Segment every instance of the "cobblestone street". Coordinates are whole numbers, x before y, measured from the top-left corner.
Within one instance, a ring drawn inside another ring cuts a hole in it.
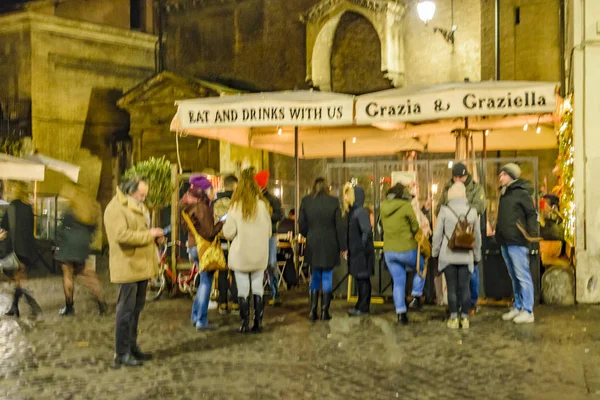
[[[443,308],[427,307],[423,313],[411,313],[409,327],[396,326],[391,304],[373,307],[374,315],[363,319],[350,319],[344,314],[349,304],[340,300],[335,301],[332,322],[312,324],[308,322],[306,299],[299,293],[284,293],[284,307],[266,309],[264,334],[242,336],[237,333],[238,317],[233,315],[221,316],[211,310],[211,321],[220,327],[215,331],[199,334],[189,323],[190,299],[183,297],[171,300],[166,298],[148,304],[141,318],[140,344],[144,350],[154,352],[155,360],[138,369],[110,370],[113,348],[114,310],[116,299],[116,286],[109,285],[104,272],[105,287],[108,291],[111,307],[109,316],[100,317],[90,296],[78,285],[75,297],[76,317],[64,318],[57,316],[63,300],[60,276],[32,278],[29,285],[45,312],[42,321],[31,321],[26,303],[21,305],[23,315],[20,320],[0,317],[0,398],[6,399],[397,399],[585,399],[600,394],[600,308],[588,306],[564,309],[540,307],[536,310],[536,325],[519,326],[501,321],[502,308],[484,307],[467,332],[448,330],[445,326]],[[7,308],[10,300],[9,286],[0,289],[0,310]]]

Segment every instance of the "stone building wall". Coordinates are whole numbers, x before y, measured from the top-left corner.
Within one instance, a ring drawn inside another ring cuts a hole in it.
[[[84,163],[81,175],[92,191],[99,191],[99,197],[104,205],[113,193],[111,137],[116,132],[129,130],[129,116],[116,107],[116,102],[122,94],[154,72],[154,52],[156,37],[136,32],[30,12],[23,12],[0,17],[2,49],[12,49],[8,52],[16,60],[3,77],[4,84],[0,88],[0,96],[28,95],[31,102],[31,123],[34,148],[47,155],[64,161]],[[79,153],[82,146],[91,152],[90,157],[97,157],[101,160],[102,176],[97,162],[86,162]],[[59,189],[61,183],[48,181],[40,185],[40,191],[54,193]],[[86,172],[87,167],[95,169]]]
[[[500,5],[500,79],[509,80],[559,81],[561,66],[560,62],[559,13],[559,0],[501,0]],[[493,79],[495,75],[495,0],[481,0],[481,30],[482,50],[481,73],[482,79]],[[519,12],[519,22],[516,18],[517,8]]]

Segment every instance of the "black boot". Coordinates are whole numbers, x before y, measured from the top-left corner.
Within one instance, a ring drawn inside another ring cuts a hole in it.
[[[399,314],[398,315],[398,323],[402,325],[408,325],[408,322],[407,313],[401,313]]]
[[[318,314],[319,292],[318,290],[311,290],[309,293],[309,303],[310,301],[309,307],[310,305],[309,319],[312,321],[317,321],[319,318]]]
[[[248,299],[243,297],[239,297],[238,299],[240,308],[240,313],[241,325],[239,329],[240,334],[241,333],[246,333],[250,331],[249,324],[249,314],[250,312],[249,307],[249,303]]]
[[[253,295],[254,305],[254,323],[252,328],[252,332],[257,333],[262,332],[262,323],[264,308],[263,296],[259,295]]]
[[[410,301],[409,306],[410,309],[414,309],[418,311],[421,311],[423,306],[423,303],[421,297],[415,297]]]
[[[37,302],[30,293],[26,290],[22,290],[24,296],[26,301],[30,307],[31,308],[31,312],[33,317],[36,317],[42,313],[42,309],[41,308]]]
[[[321,320],[323,321],[327,321],[332,319],[331,315],[329,313],[330,304],[332,299],[332,293],[330,292],[323,292],[321,298]]]
[[[118,369],[122,366],[131,367],[138,367],[143,365],[143,362],[137,359],[132,355],[130,353],[121,356],[119,355],[115,355],[112,366],[110,366],[114,369]]]
[[[5,314],[7,316],[14,316],[18,318],[20,315],[18,306],[20,298],[23,294],[22,289],[18,288],[16,288],[14,293],[13,296],[13,301],[11,307]]]
[[[150,353],[146,353],[142,352],[140,348],[136,346],[131,350],[130,354],[137,360],[142,361],[149,361],[153,359],[153,355]]]
[[[66,306],[62,308],[59,312],[59,315],[64,316],[74,315],[75,313],[74,308],[72,304],[66,304]]]

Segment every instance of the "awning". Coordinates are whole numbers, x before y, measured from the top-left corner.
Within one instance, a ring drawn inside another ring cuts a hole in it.
[[[279,92],[234,95],[177,101],[178,110],[171,126],[172,130],[179,130],[190,131],[196,129],[217,128],[233,128],[240,127],[247,128],[273,126],[317,126],[350,125],[353,120],[353,96],[340,94],[311,91],[285,91]]]
[[[28,160],[11,156],[6,154],[0,153],[0,179],[7,179],[25,181],[43,181],[45,176],[45,166],[33,161]]]
[[[39,154],[19,158],[2,153],[0,153],[0,179],[6,179],[26,181],[44,181],[46,168],[63,174],[73,181],[77,183],[80,167]]]
[[[66,176],[74,182],[78,182],[78,179],[80,168],[79,166],[75,165],[62,161],[40,154],[33,154],[35,155],[25,156],[26,159],[40,164],[46,167],[51,170],[64,174]]]
[[[441,84],[429,86],[419,86],[387,90],[359,96],[356,100],[356,125],[368,125],[393,121],[427,121],[463,117],[482,116],[533,114],[554,113],[556,106],[556,82],[508,81],[487,81],[474,83],[468,82]]]

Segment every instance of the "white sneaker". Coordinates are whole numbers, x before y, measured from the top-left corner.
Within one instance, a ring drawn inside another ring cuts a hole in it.
[[[512,308],[511,311],[508,312],[502,315],[502,319],[505,321],[509,321],[514,320],[519,314],[520,316],[521,311],[514,308]]]
[[[514,324],[520,324],[533,323],[534,321],[534,317],[533,313],[530,313],[526,311],[521,311],[518,316],[513,319]]]

